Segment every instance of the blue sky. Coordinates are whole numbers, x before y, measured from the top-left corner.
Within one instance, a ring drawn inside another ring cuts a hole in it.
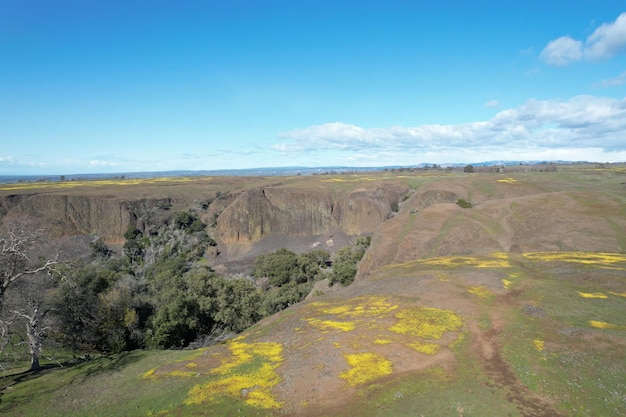
[[[0,0],[0,175],[219,169],[288,166],[373,166],[501,160],[557,160],[626,161],[626,1],[522,2],[484,1],[310,1],[170,1]]]

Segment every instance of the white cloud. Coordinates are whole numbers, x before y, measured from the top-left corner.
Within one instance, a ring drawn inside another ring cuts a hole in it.
[[[485,107],[490,108],[496,108],[500,106],[500,102],[499,101],[494,99],[495,100],[491,100],[485,103]]]
[[[607,79],[597,82],[593,84],[593,87],[611,87],[621,85],[626,83],[626,72],[623,72],[623,73],[616,77],[615,78]]]
[[[13,164],[18,162],[15,158],[11,157],[12,156],[4,157],[0,156],[0,164]]]
[[[90,160],[89,162],[89,166],[94,167],[110,167],[118,165],[117,163],[111,161],[99,160]]]
[[[596,29],[593,34],[588,37],[586,44],[586,50],[585,55],[592,59],[603,59],[610,58],[620,52],[626,50],[626,13],[621,13],[614,23],[605,23]]]
[[[622,13],[614,22],[601,24],[584,42],[572,38],[568,36],[563,36],[549,42],[540,55],[543,60],[550,65],[563,66],[582,60],[591,60],[608,59],[621,52],[626,51],[626,13]]]
[[[564,36],[549,42],[540,55],[542,59],[551,65],[560,66],[564,66],[573,62],[580,61],[583,55],[582,50],[582,42],[575,40],[568,36]]]
[[[430,124],[413,127],[365,128],[339,122],[329,123],[286,132],[278,136],[284,141],[275,145],[273,149],[285,153],[310,152],[339,152],[352,157],[359,154],[380,155],[385,153],[400,155],[433,155],[433,163],[446,157],[449,162],[454,154],[467,159],[471,155],[484,158],[488,155],[500,155],[499,158],[516,159],[507,157],[515,154],[526,155],[530,152],[538,155],[555,154],[571,154],[584,149],[595,149],[602,153],[621,152],[626,156],[626,141],[623,136],[626,131],[626,98],[621,100],[592,96],[577,96],[567,100],[530,100],[517,108],[504,110],[489,120],[453,125]]]

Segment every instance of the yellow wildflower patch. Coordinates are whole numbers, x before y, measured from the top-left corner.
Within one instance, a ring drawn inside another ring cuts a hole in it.
[[[316,328],[324,332],[334,330],[338,330],[344,332],[352,331],[356,328],[356,324],[354,322],[350,322],[327,320],[322,320],[314,318],[310,318],[308,319],[303,319]]]
[[[614,292],[610,292],[611,296],[612,295],[623,297],[626,297],[626,292],[618,293]]]
[[[614,329],[619,327],[617,325],[601,321],[597,321],[592,320],[588,321],[589,325],[595,328],[604,329]]]
[[[430,355],[434,355],[439,352],[440,348],[440,345],[433,343],[414,342],[414,343],[409,344],[408,346],[421,353],[427,354]]]
[[[514,184],[518,182],[516,179],[512,178],[503,178],[505,179],[500,179],[496,180],[497,182],[510,184]]]
[[[268,342],[248,343],[240,342],[240,338],[232,340],[228,345],[228,349],[232,352],[231,360],[225,362],[219,367],[213,370],[212,373],[221,374],[225,374],[229,372],[233,369],[253,361],[255,358],[260,357],[271,362],[278,362],[282,361],[282,346],[280,343]]]
[[[507,268],[511,266],[510,264],[508,254],[501,252],[494,252],[487,256],[449,256],[424,259],[412,261],[403,265],[423,265],[441,267],[459,267],[466,266],[480,268]]]
[[[374,344],[380,345],[384,345],[391,344],[392,342],[392,340],[388,339],[381,339],[379,338],[374,340]]]
[[[506,289],[508,290],[513,283],[511,280],[505,279],[500,280],[502,281],[504,289]]]
[[[576,263],[604,268],[614,268],[614,264],[622,263],[626,263],[626,254],[616,253],[590,252],[533,252],[531,253],[525,253],[523,256],[528,259],[539,261],[556,261]]]
[[[319,313],[335,315],[345,317],[379,317],[385,315],[398,308],[398,305],[389,302],[389,298],[385,297],[372,296],[370,297],[358,297],[347,301],[341,304],[324,302],[314,302],[309,305],[315,308]]]
[[[392,373],[392,363],[380,355],[373,353],[359,353],[355,354],[347,354],[343,356],[351,367],[348,371],[342,372],[339,376],[347,381],[349,385],[353,386],[367,383]]]
[[[220,367],[214,369],[211,373],[219,377],[207,383],[194,386],[188,394],[185,404],[198,404],[206,402],[216,401],[222,394],[234,397],[244,397],[247,404],[264,409],[280,408],[282,404],[274,399],[270,389],[280,381],[280,376],[274,371],[283,362],[282,349],[282,344],[270,342],[247,343],[241,342],[241,338],[236,338],[227,345],[231,353],[230,358],[224,361]]]
[[[396,333],[413,335],[427,339],[440,339],[445,332],[457,330],[462,326],[462,321],[460,317],[452,311],[426,307],[416,307],[412,308],[408,308],[399,312],[395,316],[400,320],[389,329]]]
[[[141,378],[147,379],[148,378],[153,378],[156,376],[154,375],[157,368],[153,368],[143,374],[142,374]]]
[[[489,298],[493,293],[485,287],[483,286],[476,286],[468,288],[468,292],[480,298]]]
[[[608,296],[602,293],[588,293],[578,292],[579,296],[585,298],[589,298],[604,299],[608,298]]]
[[[330,178],[332,179],[322,180],[320,181],[326,183],[341,182],[348,182],[349,180],[337,178]]]
[[[163,374],[165,375],[173,377],[194,377],[199,375],[197,372],[187,371],[174,370]]]
[[[544,341],[539,339],[532,340],[535,347],[538,351],[543,351],[545,346],[545,342]]]

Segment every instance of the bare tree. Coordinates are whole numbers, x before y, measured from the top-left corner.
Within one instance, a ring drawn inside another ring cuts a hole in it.
[[[37,234],[27,231],[23,227],[15,226],[6,232],[6,236],[0,236],[0,244],[1,248],[0,257],[0,314],[3,311],[4,299],[7,289],[18,280],[24,277],[44,272],[50,271],[52,267],[58,263],[57,258],[34,262],[29,256],[29,251],[37,244]]]
[[[49,295],[58,285],[58,281],[51,278],[48,274],[41,273],[34,275],[30,275],[22,279],[10,288],[10,301],[8,298],[6,305],[13,323],[25,326],[25,332],[26,338],[25,342],[28,346],[31,364],[30,371],[36,371],[40,369],[40,360],[42,353],[43,344],[46,337],[50,322],[47,317],[54,309],[53,304],[49,302]]]
[[[37,232],[32,232],[20,225],[15,225],[5,231],[4,236],[0,235],[0,353],[8,343],[9,326],[21,321],[25,323],[26,329],[26,338],[29,345],[31,360],[31,370],[38,370],[45,329],[43,321],[49,311],[45,308],[44,293],[47,289],[45,283],[51,281],[49,275],[54,265],[58,264],[56,256],[52,259],[33,259],[32,252],[39,242]],[[13,289],[11,293],[11,306],[10,311],[5,311],[8,291]]]

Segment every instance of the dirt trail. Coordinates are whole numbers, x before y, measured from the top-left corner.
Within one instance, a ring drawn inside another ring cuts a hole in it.
[[[515,405],[523,417],[555,417],[562,416],[556,410],[548,399],[529,390],[516,376],[512,370],[502,357],[500,337],[504,322],[503,318],[497,313],[491,316],[493,327],[488,330],[481,330],[475,322],[469,323],[470,330],[474,336],[472,346],[474,354],[479,360],[490,380],[488,385],[503,392],[506,400]]]

